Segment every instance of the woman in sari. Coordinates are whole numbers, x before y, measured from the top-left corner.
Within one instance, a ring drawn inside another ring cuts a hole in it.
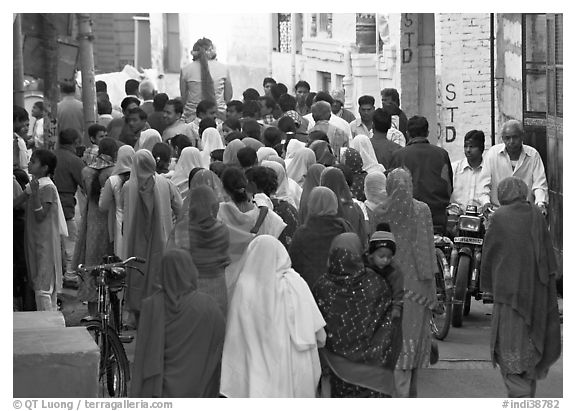
[[[188,187],[189,175],[193,168],[203,168],[203,160],[200,151],[195,147],[185,147],[182,151],[178,161],[176,165],[174,173],[171,180],[179,191],[183,199],[186,199],[188,192]]]
[[[318,279],[312,290],[321,312],[327,324],[325,328],[327,333],[326,347],[321,351],[330,369],[331,397],[390,397],[394,390],[394,370],[401,346],[400,316],[395,312],[393,285],[382,276],[373,271],[365,268],[363,260],[363,247],[357,235],[353,233],[345,233],[337,236],[331,243],[327,272]],[[402,295],[401,282],[395,285]]]
[[[355,149],[360,153],[363,163],[363,170],[369,174],[373,172],[382,172],[386,171],[383,165],[379,164],[373,147],[369,137],[362,135],[355,136],[350,145],[350,147]]]
[[[139,150],[134,157],[130,178],[125,186],[124,205],[124,249],[128,257],[137,256],[145,259],[146,263],[141,267],[145,277],[137,273],[129,272],[127,280],[127,302],[128,308],[133,314],[137,324],[142,299],[148,297],[153,293],[157,275],[160,271],[160,261],[168,238],[173,227],[174,216],[178,216],[182,205],[182,199],[178,190],[172,182],[161,175],[156,174],[155,170],[156,166],[151,153],[147,150]]]
[[[253,167],[256,171],[253,180],[257,188],[269,197],[272,203],[274,212],[280,216],[287,226],[278,238],[284,246],[288,249],[290,245],[295,231],[299,225],[298,216],[298,212],[294,205],[294,201],[289,195],[287,182],[284,169],[279,163],[272,161],[263,161],[262,168],[266,171],[273,171],[270,173],[259,171],[260,167]]]
[[[368,217],[369,225],[369,235],[372,235],[376,230],[376,223],[374,213],[374,211],[379,205],[384,203],[387,197],[386,190],[386,177],[384,173],[372,173],[367,175],[364,181],[364,189],[366,200],[364,203]]]
[[[280,242],[272,236],[262,235],[253,240],[247,250],[230,304],[222,361],[221,393],[226,397],[241,398],[267,397],[271,398],[314,397],[321,373],[318,348],[324,345],[325,335],[323,328],[325,323],[309,289],[298,273],[291,268],[291,262],[287,252]]]
[[[236,139],[229,142],[224,151],[223,158],[223,163],[228,166],[232,166],[241,167],[240,163],[238,159],[237,154],[239,150],[247,146],[240,140]]]
[[[343,162],[351,171],[353,175],[352,180],[352,184],[350,185],[350,189],[353,195],[358,201],[363,202],[367,199],[364,192],[364,182],[366,177],[368,173],[363,170],[363,161],[361,156],[359,152],[353,148],[348,148],[345,152],[343,156]]]
[[[222,138],[220,134],[217,129],[213,127],[209,127],[204,130],[202,134],[202,146],[203,150],[201,152],[202,163],[202,167],[208,169],[210,165],[210,155],[212,151],[225,148]]]
[[[226,201],[228,197],[224,191],[221,181],[215,173],[209,170],[205,169],[200,169],[192,176],[189,182],[189,189],[191,190],[196,187],[203,185],[205,185],[211,188],[216,198],[219,203]]]
[[[302,190],[301,200],[299,210],[299,221],[303,223],[307,220],[308,205],[309,197],[313,188],[319,186],[320,186],[320,178],[322,173],[326,167],[321,164],[314,164],[309,168],[305,178]]]
[[[358,204],[355,203],[352,194],[346,181],[343,173],[340,169],[333,167],[328,167],[321,173],[321,185],[330,189],[335,193],[338,200],[338,216],[346,220],[350,224],[354,231],[359,237],[363,244],[367,244],[368,239],[366,223],[363,211]]]
[[[287,176],[286,167],[286,161],[277,155],[272,155],[267,158],[270,161],[276,162],[282,166],[286,175],[289,196],[293,199],[296,208],[299,209],[301,202],[302,188],[297,182]]]
[[[152,152],[154,146],[158,143],[162,143],[162,139],[159,132],[156,130],[151,128],[141,132],[140,136],[136,142],[134,146],[134,150],[137,151],[142,149],[146,149]]]
[[[537,380],[545,378],[549,369],[561,354],[561,329],[557,299],[555,274],[557,269],[555,256],[546,220],[538,208],[527,201],[529,190],[525,182],[516,177],[508,177],[499,183],[497,193],[501,207],[493,214],[485,237],[480,280],[481,289],[494,294],[494,304],[492,318],[491,353],[494,366],[498,363],[509,397],[535,397]]]
[[[159,273],[154,294],[143,300],[134,361],[134,369],[131,385],[131,396],[138,398],[175,398],[218,397],[221,371],[221,360],[225,331],[225,317],[212,298],[198,289],[198,272],[193,261],[188,252],[176,249],[167,251],[163,256],[159,265]]]
[[[413,298],[404,298],[402,325],[402,350],[396,366],[395,377],[395,397],[417,397],[417,369],[429,366],[431,342],[430,320],[431,316],[430,305],[436,302],[434,271],[436,262],[435,257],[433,228],[430,210],[426,204],[413,198],[412,178],[408,169],[393,169],[388,176],[386,190],[389,198],[374,211],[376,224],[383,222],[388,222],[397,244],[395,260],[404,277],[404,288]]]
[[[270,157],[274,156],[278,156],[278,153],[273,148],[269,147],[262,147],[257,150],[257,155],[259,164],[260,164],[265,160],[269,160]]]
[[[109,234],[108,211],[99,209],[100,193],[106,182],[113,172],[118,149],[116,142],[113,138],[103,138],[99,144],[99,154],[93,162],[82,170],[82,177],[86,190],[87,198],[78,230],[78,238],[75,246],[72,264],[74,268],[82,264],[89,266],[100,264],[103,257],[113,254],[113,245]],[[96,283],[94,277],[85,275],[79,286],[78,297],[81,301],[88,301],[89,315],[97,315],[97,302],[98,296]]]
[[[338,201],[333,191],[325,187],[314,187],[311,192],[308,203],[308,214],[304,224],[296,229],[289,251],[293,266],[311,288],[322,273],[324,273],[327,265],[329,248],[332,241],[339,234],[352,231],[350,224],[343,219],[337,216],[338,210]]]
[[[291,162],[287,166],[287,176],[295,181],[296,183],[302,187],[306,173],[311,166],[316,163],[316,157],[314,153],[311,149],[307,148],[302,148],[295,152]]]
[[[316,158],[316,162],[323,165],[327,167],[335,164],[336,158],[332,152],[329,143],[325,141],[321,140],[316,140],[311,143],[308,147],[314,152]]]
[[[212,296],[221,309],[223,314],[227,314],[227,290],[224,274],[225,268],[230,262],[227,252],[229,245],[229,235],[227,227],[220,221],[216,219],[219,207],[219,202],[213,190],[205,184],[190,189],[189,208],[185,216],[177,221],[167,243],[167,250],[177,248],[187,250],[190,254],[198,271],[198,290]]]
[[[246,145],[244,146],[249,147],[253,149],[257,152],[259,149],[264,147],[266,145],[260,141],[254,138],[250,137],[246,137],[241,141]]]
[[[293,138],[288,141],[287,141],[284,159],[285,159],[286,164],[285,164],[287,168],[288,166],[293,159],[295,155],[295,153],[301,149],[306,147],[306,143],[302,142],[295,138]]]
[[[123,243],[122,238],[123,208],[124,200],[123,202],[124,185],[129,178],[132,165],[132,160],[135,154],[134,149],[128,145],[124,145],[119,148],[117,156],[117,161],[112,171],[111,176],[107,179],[100,196],[99,203],[100,209],[108,211],[108,227],[110,240],[114,245],[114,254],[123,260],[127,258],[122,248]]]
[[[230,232],[230,246],[228,252],[231,262],[226,271],[226,279],[230,296],[239,273],[237,264],[244,253],[249,243],[258,235],[268,234],[278,238],[286,227],[286,223],[272,210],[266,207],[257,207],[253,201],[253,193],[248,191],[248,182],[242,170],[236,167],[228,167],[221,176],[224,189],[231,200],[220,204],[217,218],[226,224]]]

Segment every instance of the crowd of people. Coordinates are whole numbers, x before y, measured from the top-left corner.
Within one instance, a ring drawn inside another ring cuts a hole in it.
[[[376,109],[373,95],[358,98],[359,118],[345,108],[343,90],[312,92],[308,82],[300,80],[291,93],[285,85],[265,77],[262,94],[252,87],[243,92],[243,100],[233,100],[230,76],[208,39],[200,39],[192,49],[193,61],[181,70],[180,97],[155,92],[152,82],[127,80],[125,97],[118,108],[109,100],[104,82],[97,82],[98,122],[84,130],[82,103],[74,98],[75,84],[63,82],[58,110],[58,143],[53,151],[44,148],[41,102],[32,109],[33,126],[25,109],[14,105],[14,310],[57,310],[61,287],[78,287],[78,298],[87,304],[89,314],[97,315],[96,284],[88,278],[78,278],[77,265],[98,265],[106,255],[144,257],[143,274],[128,273],[126,299],[129,316],[126,326],[138,330],[131,395],[138,397],[316,397],[417,397],[418,370],[429,365],[433,348],[429,323],[436,300],[434,233],[446,233],[447,209],[499,205],[487,234],[481,282],[494,295],[495,309],[491,350],[511,396],[535,396],[536,380],[542,378],[560,353],[560,333],[555,288],[556,265],[545,218],[548,197],[545,170],[537,151],[522,144],[523,126],[514,119],[503,124],[502,143],[484,152],[484,133],[473,129],[464,138],[465,159],[452,163],[446,150],[428,142],[428,120],[420,115],[405,116],[396,89],[382,90],[382,107]]]

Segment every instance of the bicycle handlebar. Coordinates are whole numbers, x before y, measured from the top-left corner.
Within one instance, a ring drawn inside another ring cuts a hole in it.
[[[103,270],[110,269],[116,267],[126,266],[129,263],[133,261],[135,262],[145,264],[146,260],[140,257],[133,256],[123,261],[112,263],[86,267],[82,264],[78,265],[78,270],[85,271],[91,271],[95,269],[99,270]]]

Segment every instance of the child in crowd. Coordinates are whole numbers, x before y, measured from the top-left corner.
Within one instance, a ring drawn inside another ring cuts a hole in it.
[[[366,270],[375,272],[383,277],[389,284],[392,290],[393,302],[392,314],[391,315],[392,319],[401,318],[402,312],[404,291],[403,290],[403,278],[398,266],[394,263],[393,258],[396,252],[396,244],[394,236],[390,231],[390,227],[388,223],[380,223],[377,227],[377,231],[370,237],[368,250],[364,257]]]
[[[106,128],[102,125],[98,124],[92,124],[88,129],[88,135],[91,142],[91,146],[86,149],[83,154],[82,159],[86,165],[90,165],[97,157],[99,153],[98,148],[100,141],[105,137],[107,137],[107,132]]]
[[[27,264],[29,271],[29,276],[34,290],[37,310],[42,311],[57,311],[57,293],[61,290],[62,280],[61,235],[68,236],[66,223],[56,187],[51,178],[57,165],[57,159],[53,152],[39,148],[32,154],[28,168],[32,179],[24,191],[13,202],[14,209],[26,202],[26,224],[25,239]]]

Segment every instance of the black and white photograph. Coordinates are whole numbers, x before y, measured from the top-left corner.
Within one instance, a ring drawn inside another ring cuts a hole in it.
[[[223,3],[206,12],[187,6],[180,13],[147,12],[100,12],[12,13],[13,87],[13,356],[12,409],[162,408],[191,410],[190,398],[390,398],[430,399],[430,407],[475,406],[471,401],[440,403],[432,399],[495,399],[487,408],[567,408],[570,392],[563,375],[563,13],[465,12],[461,11],[401,12],[402,6],[371,2],[340,12],[313,13],[313,5],[279,4],[230,10]],[[542,10],[562,11],[544,2]],[[135,4],[133,9],[147,11],[147,4]],[[91,9],[85,3],[70,8]]]

